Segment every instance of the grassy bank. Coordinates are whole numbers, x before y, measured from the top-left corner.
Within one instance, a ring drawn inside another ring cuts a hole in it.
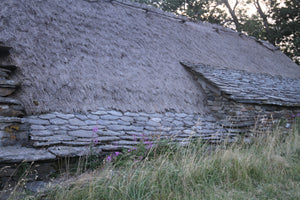
[[[166,146],[162,144],[157,148],[146,149],[143,145],[133,151],[110,157],[104,164],[92,172],[84,173],[72,181],[63,182],[50,191],[38,196],[28,195],[23,199],[50,199],[61,200],[104,199],[128,200],[138,199],[142,200],[153,199],[196,199],[300,199],[300,139],[299,130],[295,129],[285,134],[280,131],[275,131],[267,136],[256,140],[251,144],[221,145],[213,150],[200,141],[192,143],[186,147],[181,147],[174,145]]]

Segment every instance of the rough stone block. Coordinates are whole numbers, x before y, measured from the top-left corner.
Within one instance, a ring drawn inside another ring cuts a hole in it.
[[[76,114],[75,117],[80,120],[83,121],[87,120],[89,118],[85,115],[81,114]]]
[[[68,124],[68,121],[63,119],[57,118],[53,118],[55,119],[50,119],[50,123],[56,125],[61,125]]]
[[[85,121],[86,125],[97,125],[98,124],[97,120],[87,120]]]
[[[148,121],[147,121],[145,125],[148,126],[157,127],[161,126],[161,124],[152,120]]]
[[[85,122],[77,118],[73,118],[75,119],[69,119],[69,122],[71,125],[84,126],[87,124]]]
[[[38,130],[33,130],[28,134],[31,136],[50,136],[54,134],[54,132],[49,130],[42,130],[36,131]]]
[[[69,130],[68,135],[76,137],[83,137],[90,138],[95,137],[96,134],[91,131],[81,130],[73,130],[75,131],[70,131]]]
[[[120,116],[112,115],[104,115],[100,116],[100,119],[107,120],[115,120],[120,119]]]
[[[59,118],[67,120],[74,118],[76,116],[73,114],[66,114],[55,112],[54,114]]]
[[[30,118],[26,120],[28,123],[38,125],[49,125],[50,124],[49,120],[38,119],[32,118]]]
[[[101,115],[106,115],[107,113],[107,111],[106,111],[98,110],[100,111],[92,112],[91,111],[92,114],[100,116]]]
[[[45,160],[52,160],[56,158],[56,156],[52,154],[45,150],[41,149],[28,148],[17,146],[9,146],[5,147],[0,147],[0,153],[1,151],[0,158],[0,163],[19,163],[23,161],[29,161],[27,162],[35,161],[40,160],[38,161]]]
[[[102,151],[100,147],[95,147],[91,150],[93,151],[92,153],[89,147],[78,147],[62,146],[59,146],[55,147],[51,147],[47,150],[58,157],[67,157],[82,156],[92,154],[90,153],[100,154]]]
[[[141,122],[145,122],[149,120],[149,117],[147,116],[138,116],[133,118],[135,119],[133,120]]]
[[[14,88],[7,88],[9,87],[4,88],[0,86],[0,96],[5,97],[10,95],[15,92],[16,89]]]
[[[31,130],[44,130],[47,128],[45,126],[41,125],[34,125],[36,124],[30,126]]]
[[[109,114],[120,117],[124,115],[120,112],[118,111],[110,110],[112,111],[108,111]]]
[[[34,142],[33,143],[33,147],[43,147],[57,145],[61,144],[61,141],[36,141]]]
[[[56,115],[51,113],[47,114],[43,114],[38,117],[41,119],[51,119],[56,118]]]
[[[88,114],[87,117],[92,120],[98,120],[99,118],[99,116],[94,114]]]
[[[118,131],[104,130],[100,130],[99,132],[98,130],[98,135],[101,136],[120,136],[125,135],[125,132],[123,131]]]
[[[133,129],[129,126],[117,125],[109,125],[107,126],[108,130],[117,131],[126,131],[131,130]]]
[[[120,118],[122,119],[120,120],[127,122],[133,122],[134,120],[132,117],[124,116]]]
[[[140,115],[137,113],[130,112],[126,112],[125,111],[124,116],[134,117],[138,117]]]
[[[163,120],[160,118],[152,118],[149,120],[157,123],[159,123]]]

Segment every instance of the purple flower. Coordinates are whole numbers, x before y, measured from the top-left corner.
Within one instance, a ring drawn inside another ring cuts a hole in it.
[[[97,126],[93,128],[93,132],[96,133],[97,133],[98,129],[98,126]]]
[[[290,116],[294,117],[297,115],[293,114]]]
[[[295,116],[300,117],[300,113],[299,113]]]
[[[126,151],[131,152],[131,150],[129,149]]]
[[[137,150],[137,147],[133,147],[133,150]]]
[[[109,156],[105,159],[109,162],[111,162],[112,158],[113,157]]]
[[[115,152],[115,156],[116,156],[120,155],[120,152]]]
[[[142,160],[143,158],[143,156],[139,156],[139,159]]]

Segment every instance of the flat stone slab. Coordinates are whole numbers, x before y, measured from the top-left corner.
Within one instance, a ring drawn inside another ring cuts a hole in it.
[[[18,146],[7,146],[3,147],[0,147],[0,163],[17,163],[25,161],[29,162],[34,161],[51,160],[56,159],[56,156],[46,150],[40,149],[29,148]]]

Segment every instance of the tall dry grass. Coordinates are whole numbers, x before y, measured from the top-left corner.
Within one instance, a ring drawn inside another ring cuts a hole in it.
[[[298,127],[286,133],[277,130],[264,136],[253,140],[251,144],[245,143],[224,144],[212,149],[201,141],[191,142],[188,146],[184,147],[173,145],[168,146],[162,145],[151,149],[143,160],[131,159],[130,154],[122,155],[121,158],[106,164],[91,172],[83,174],[71,182],[64,182],[47,192],[37,195],[31,195],[23,196],[23,199],[80,200],[104,199],[131,200],[137,199],[144,200],[156,199],[160,200],[169,199],[193,199],[197,200],[202,199],[300,199],[300,140]]]

